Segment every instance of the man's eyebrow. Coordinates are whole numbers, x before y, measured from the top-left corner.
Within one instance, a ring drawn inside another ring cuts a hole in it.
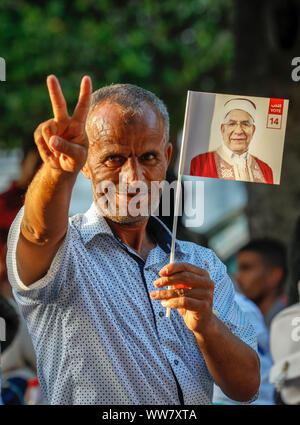
[[[237,121],[244,122],[250,122],[250,120],[245,119],[247,120],[236,120],[230,119],[229,122],[239,122]]]
[[[152,149],[148,149],[150,150],[146,150],[138,156],[142,156],[147,154],[158,155],[160,154],[160,151],[158,150]]]
[[[124,157],[126,156],[122,153],[108,153],[104,155],[105,158],[114,157]]]
[[[96,153],[99,158],[105,158],[109,156],[126,156],[126,152],[123,150],[119,149],[116,147],[110,146],[112,147],[104,147],[101,151]]]

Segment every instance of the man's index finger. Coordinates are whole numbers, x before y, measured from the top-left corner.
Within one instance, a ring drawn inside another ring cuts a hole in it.
[[[68,117],[67,105],[58,80],[54,75],[51,75],[47,77],[47,85],[52,106],[54,117],[56,121],[62,121],[67,119]]]

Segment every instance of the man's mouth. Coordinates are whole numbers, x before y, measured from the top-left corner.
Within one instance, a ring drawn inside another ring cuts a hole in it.
[[[149,193],[150,192],[116,192],[116,195],[119,200],[124,201],[131,201],[134,197],[136,201],[141,201],[147,199],[148,199]]]
[[[125,196],[132,197],[138,194],[138,192],[133,192],[119,191],[117,192],[116,193],[116,194],[123,197]]]
[[[247,140],[244,138],[232,138],[231,141],[235,141],[240,142]]]

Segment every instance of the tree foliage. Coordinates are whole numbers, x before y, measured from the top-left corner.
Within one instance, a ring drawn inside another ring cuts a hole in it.
[[[130,0],[126,2],[118,0],[51,0],[41,2],[16,0],[2,0],[0,7],[0,55],[6,59],[6,82],[1,82],[0,99],[1,127],[0,132],[0,148],[18,146],[26,139],[32,140],[32,132],[39,123],[49,118],[51,112],[45,80],[47,75],[53,73],[59,77],[71,113],[77,99],[80,79],[85,73],[92,77],[94,90],[106,84],[125,82],[136,84],[154,92],[164,100],[169,110],[171,119],[171,138],[182,127],[187,89],[213,91],[222,85],[232,61],[233,43],[228,22],[231,2],[227,0],[195,0],[191,1],[157,0]]]

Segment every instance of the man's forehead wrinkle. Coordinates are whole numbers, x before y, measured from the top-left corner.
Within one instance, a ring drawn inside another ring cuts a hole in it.
[[[134,109],[130,106],[126,106],[116,103],[109,99],[105,100],[107,101],[102,102],[94,107],[90,114],[90,119],[91,123],[95,120],[98,115],[99,118],[99,112],[104,107],[104,113],[113,111],[113,115],[116,119],[118,118],[126,125],[135,124],[141,121],[147,121],[148,126],[152,128],[158,127],[158,122],[160,127],[162,127],[165,131],[163,118],[160,113],[154,105],[147,101],[142,101]]]
[[[116,126],[113,125],[110,119],[106,119],[105,116],[97,115],[95,115],[91,120],[89,124],[89,133],[93,140],[96,141],[100,139],[101,139],[102,142],[112,143],[113,140],[116,135]]]
[[[159,146],[165,144],[165,131],[163,118],[149,102],[144,102],[138,110],[134,110],[107,102],[99,105],[93,111],[90,115],[87,127],[90,145],[96,148],[98,147],[102,149],[107,148],[107,154],[117,154],[116,149],[122,154],[128,156],[128,149],[133,152],[138,156],[144,153],[145,148],[147,151],[159,149]],[[138,133],[138,141],[136,138]]]

